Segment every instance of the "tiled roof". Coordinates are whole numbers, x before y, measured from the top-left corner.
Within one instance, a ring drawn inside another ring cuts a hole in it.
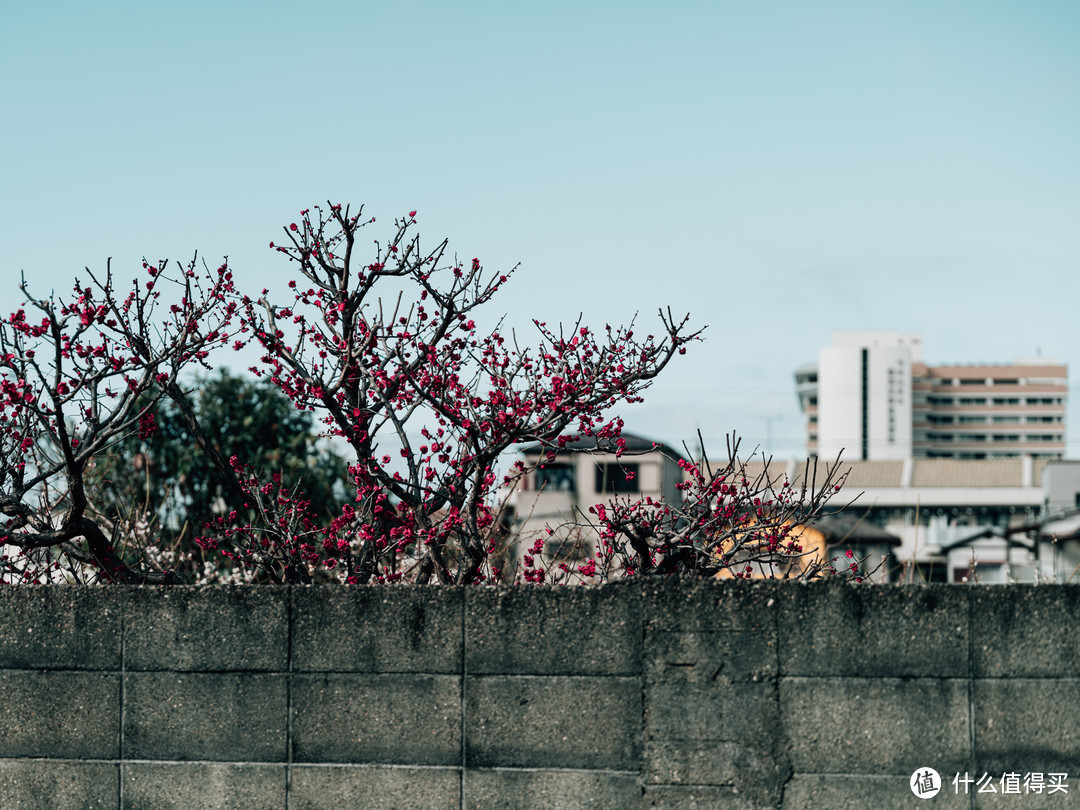
[[[779,460],[773,459],[767,468],[769,481],[779,484],[784,481],[788,464],[786,460]],[[748,481],[752,482],[758,479],[766,469],[766,462],[762,460],[753,460],[745,462],[745,475]],[[714,473],[723,469],[726,463],[722,465],[715,461],[709,460]]]
[[[849,470],[847,479],[844,486],[850,488],[885,487],[902,487],[903,460],[875,461],[863,461],[845,462],[841,460],[839,464],[840,473]],[[820,480],[824,471],[820,461],[818,476]],[[836,467],[836,461],[828,465],[829,469]]]
[[[911,486],[917,487],[1024,487],[1023,474],[1024,458],[1014,458],[967,460],[953,459],[914,459]]]
[[[819,518],[812,525],[822,533],[830,544],[842,541],[853,543],[865,542],[872,543],[887,543],[895,546],[901,544],[900,538],[869,522],[856,515],[835,514]]]
[[[641,436],[623,431],[620,436],[625,442],[624,449],[627,454],[640,454],[650,452],[654,450],[662,452],[666,456],[676,459],[683,459],[684,455],[680,450],[660,442],[656,442]],[[576,440],[566,443],[562,452],[576,452],[587,451],[614,452],[616,443],[610,439],[598,439],[594,437],[582,437]],[[542,445],[535,443],[522,448],[520,452],[527,454],[538,453],[543,449]]]
[[[1051,522],[1042,526],[1042,535],[1045,537],[1055,537],[1062,540],[1067,539],[1080,539],[1080,515],[1073,515],[1071,517]]]
[[[903,461],[872,461],[840,462],[838,468],[836,462],[827,462],[818,459],[816,473],[813,460],[808,464],[804,461],[794,463],[791,482],[795,484],[802,481],[804,477],[821,485],[832,470],[837,470],[836,477],[848,470],[846,486],[862,488],[871,487],[900,487],[902,483]],[[774,458],[768,465],[769,478],[776,482],[782,482],[789,468],[789,461]],[[759,459],[745,461],[745,472],[748,480],[755,480],[766,468],[766,461]],[[722,470],[727,462],[713,459],[710,463],[714,472]]]

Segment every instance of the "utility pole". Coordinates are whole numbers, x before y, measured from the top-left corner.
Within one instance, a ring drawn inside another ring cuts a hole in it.
[[[783,416],[781,415],[763,415],[758,417],[766,421],[766,444],[765,448],[767,457],[772,455],[772,426],[774,421],[782,420]]]

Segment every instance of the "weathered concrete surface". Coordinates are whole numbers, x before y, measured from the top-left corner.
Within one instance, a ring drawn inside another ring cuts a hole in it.
[[[364,766],[297,766],[292,769],[292,782],[290,790],[290,810],[344,810],[348,808],[364,808],[368,810],[456,810],[460,807],[461,779],[458,769],[390,768]]]
[[[562,590],[517,588],[477,589],[465,591],[466,670],[469,674],[546,675],[594,675],[633,676],[641,673],[641,606],[638,589],[615,583],[610,589],[575,588]]]
[[[126,758],[163,760],[282,761],[286,760],[287,684],[284,675],[264,673],[154,673],[125,674],[124,715],[124,752]]]
[[[6,588],[0,595],[0,807],[159,807],[424,808],[836,808],[916,806],[908,781],[915,768],[935,767],[945,782],[934,807],[1066,806],[1080,791],[1080,586],[850,586],[764,582],[683,582],[633,581],[597,589],[381,588]],[[1026,797],[954,792],[953,775],[1010,773],[1068,774],[1069,792]]]
[[[429,765],[461,765],[461,712],[459,679],[444,675],[383,674],[379,675],[329,673],[322,675],[295,675],[293,681],[293,759],[299,762],[350,762]]]
[[[57,810],[115,810],[119,805],[119,767],[116,763],[43,760],[14,760],[0,761],[0,805],[6,810],[40,810],[45,807]]]
[[[280,766],[245,764],[193,763],[155,763],[140,762],[123,764],[123,810],[188,810],[193,807],[202,810],[240,810],[284,808],[286,801],[286,769]]]
[[[113,759],[120,755],[121,682],[118,674],[62,671],[0,670],[0,757],[52,757],[66,759]]]
[[[782,674],[787,676],[900,677],[967,677],[969,665],[968,589],[926,586],[856,588],[814,586],[784,588],[779,592],[777,622],[782,656]]]
[[[121,664],[122,625],[121,618],[124,601],[120,590],[105,588],[29,587],[3,587],[0,594],[0,668],[33,669],[118,669]]]
[[[466,684],[466,764],[472,766],[507,766],[637,770],[640,764],[641,685],[638,679],[620,678],[551,676],[545,677],[486,676],[468,678]]]
[[[577,810],[581,808],[593,808],[597,809],[633,807],[640,802],[641,791],[636,774],[595,771],[538,771],[469,769],[465,774],[464,793],[464,805],[472,810]]]
[[[122,600],[125,634],[125,667],[129,670],[199,671],[282,671],[288,666],[288,592],[286,588],[236,586],[164,589],[143,586],[124,590]]]
[[[315,587],[293,589],[291,632],[294,671],[387,673],[396,672],[460,674],[462,665],[462,608],[464,593],[462,589],[405,586],[366,588]]]

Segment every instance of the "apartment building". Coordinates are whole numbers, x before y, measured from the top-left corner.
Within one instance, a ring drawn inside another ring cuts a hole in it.
[[[800,367],[795,373],[797,393],[805,420],[807,454],[833,459],[842,449],[846,458],[854,460],[901,460],[908,457],[925,458],[986,459],[1026,456],[1059,460],[1065,453],[1065,416],[1068,387],[1067,365],[1046,357],[1020,358],[1011,363],[984,365],[928,365],[924,362],[922,336],[891,331],[834,332],[832,345],[819,350],[818,362]]]

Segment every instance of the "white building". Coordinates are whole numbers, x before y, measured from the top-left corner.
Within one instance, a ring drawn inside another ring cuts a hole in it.
[[[1026,456],[1034,458],[1063,458],[1065,447],[1065,411],[1068,387],[1067,366],[1049,358],[1023,358],[1007,365],[925,365],[921,336],[890,331],[834,332],[832,345],[819,350],[818,362],[800,367],[796,372],[797,391],[805,420],[808,454],[833,459],[842,451],[851,460],[901,460],[908,457],[927,458],[987,459]]]

